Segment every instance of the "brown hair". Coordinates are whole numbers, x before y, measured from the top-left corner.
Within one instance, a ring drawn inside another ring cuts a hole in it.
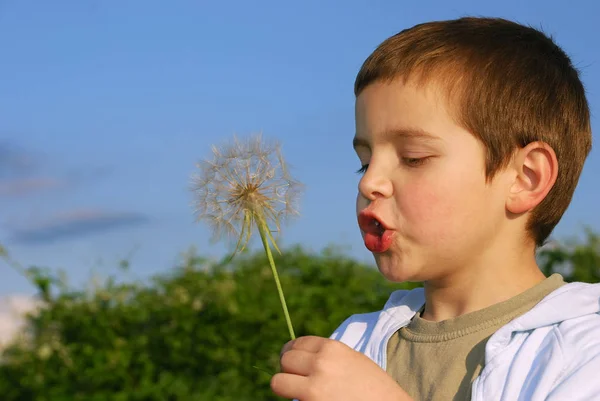
[[[545,199],[533,211],[527,227],[537,246],[543,244],[561,218],[570,203],[586,158],[591,149],[591,135],[590,114],[584,88],[577,71],[564,51],[542,32],[504,19],[471,17],[447,21],[431,22],[414,26],[387,39],[367,58],[358,74],[355,84],[355,96],[359,95],[364,88],[373,82],[412,78],[421,85],[434,81],[444,89],[457,122],[481,140],[486,148],[486,175],[489,181],[500,170],[507,166],[515,150],[532,142],[541,141],[552,147],[557,155],[559,170],[557,181]]]

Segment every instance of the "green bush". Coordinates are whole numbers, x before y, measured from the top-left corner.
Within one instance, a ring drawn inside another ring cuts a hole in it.
[[[270,376],[262,370],[277,372],[280,348],[289,338],[271,271],[263,253],[245,254],[229,263],[212,263],[195,255],[167,275],[158,276],[147,283],[118,283],[112,278],[92,292],[71,291],[56,285],[57,281],[38,269],[33,277],[47,306],[29,319],[28,339],[6,350],[0,368],[0,392],[3,401],[22,400],[158,400],[209,400],[213,401],[246,400],[275,400],[269,388]],[[328,336],[349,314],[380,309],[391,291],[400,287],[386,283],[376,270],[329,249],[319,254],[311,254],[298,247],[286,251],[276,260],[297,336],[310,334]]]

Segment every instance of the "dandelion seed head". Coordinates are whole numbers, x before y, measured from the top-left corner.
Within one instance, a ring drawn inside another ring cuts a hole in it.
[[[262,218],[271,232],[280,232],[282,224],[291,217],[298,214],[297,203],[303,186],[290,176],[278,142],[267,142],[260,134],[244,139],[234,137],[231,142],[220,147],[212,146],[212,158],[197,163],[197,170],[192,179],[192,190],[194,194],[194,209],[197,221],[204,221],[211,228],[214,241],[226,237],[231,240],[237,242],[236,251],[243,249],[249,240],[257,218]]]

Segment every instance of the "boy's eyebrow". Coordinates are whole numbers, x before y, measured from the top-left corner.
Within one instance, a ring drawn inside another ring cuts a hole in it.
[[[408,138],[415,138],[429,142],[441,141],[440,137],[419,128],[398,128],[394,129],[388,130],[384,132],[381,139],[391,141],[395,140],[399,137]],[[370,146],[368,141],[355,135],[353,139],[353,148],[361,147],[365,147],[369,148]]]

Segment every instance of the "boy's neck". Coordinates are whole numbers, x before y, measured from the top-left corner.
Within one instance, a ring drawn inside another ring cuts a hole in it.
[[[503,262],[496,262],[457,273],[451,277],[447,277],[441,280],[424,282],[426,304],[422,318],[431,321],[442,321],[479,310],[507,300],[526,291],[543,281],[545,277],[537,265],[534,254],[530,252],[529,256],[522,257],[511,260],[503,259]]]

